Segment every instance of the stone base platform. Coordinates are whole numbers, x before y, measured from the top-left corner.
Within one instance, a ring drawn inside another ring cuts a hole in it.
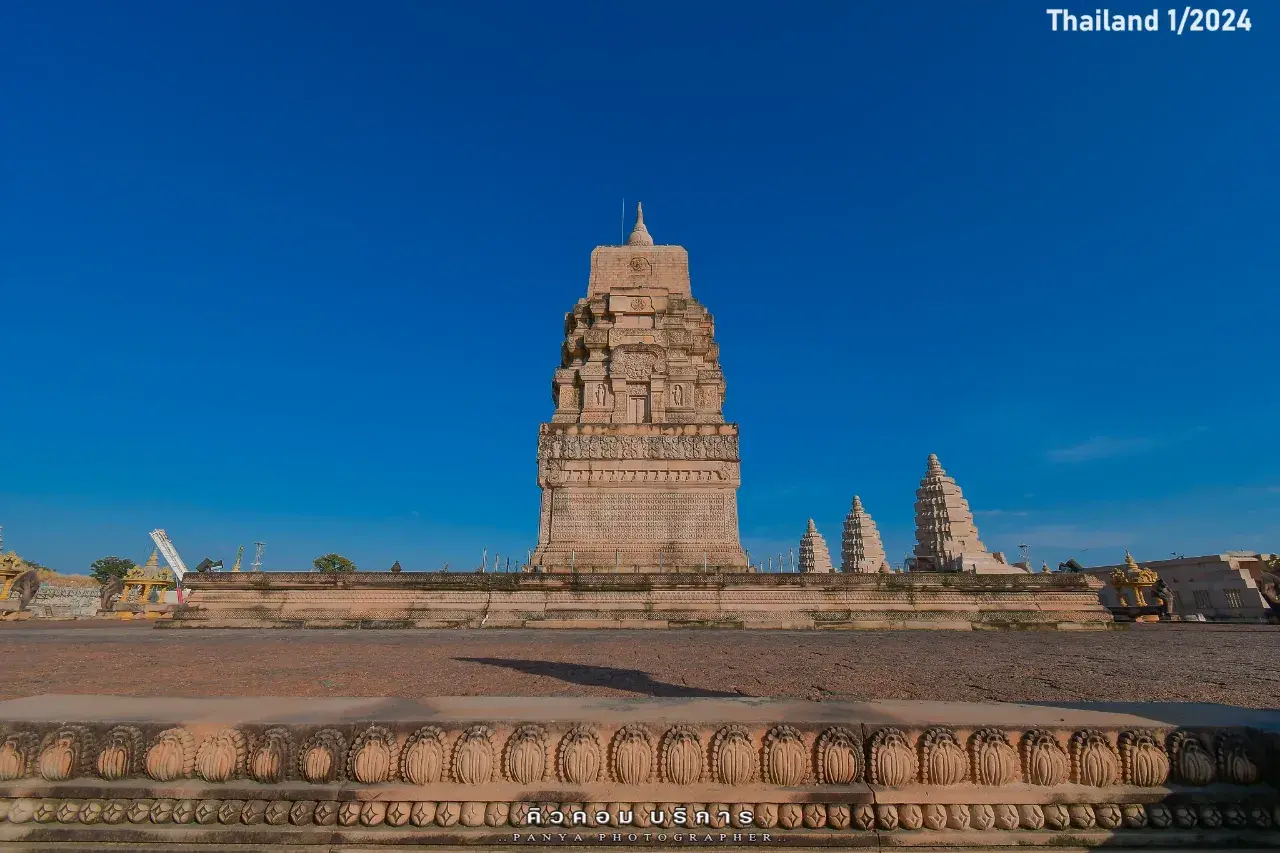
[[[43,696],[0,703],[0,850],[283,850],[371,851],[400,846],[480,851],[551,847],[680,849],[701,846],[829,850],[836,847],[968,851],[1033,847],[1236,850],[1280,847],[1280,712],[1195,704],[1079,707],[955,703],[823,703],[750,699],[594,700],[560,698],[316,699],[139,699],[103,696]]]
[[[661,628],[694,627],[799,629],[918,628],[962,629],[1103,629],[1115,626],[1111,615],[1099,602],[1100,581],[1083,574],[988,576],[953,573],[863,574],[588,574],[566,575],[359,572],[345,575],[310,573],[223,573],[186,576],[187,605],[156,627],[432,627]]]

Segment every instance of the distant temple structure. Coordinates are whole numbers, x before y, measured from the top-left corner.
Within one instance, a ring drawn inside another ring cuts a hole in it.
[[[555,372],[552,387],[555,409],[550,422],[540,426],[537,481],[542,491],[538,545],[530,559],[531,570],[547,572],[632,572],[747,571],[748,563],[739,541],[736,499],[740,473],[737,424],[726,423],[722,413],[725,383],[719,364],[712,316],[691,294],[687,250],[677,245],[654,245],[638,205],[636,223],[625,246],[598,246],[592,253],[588,292],[566,316],[560,367]]]
[[[841,547],[841,572],[891,572],[891,568],[877,528],[871,516],[865,510],[859,497],[855,495],[849,512],[844,523]]]
[[[980,539],[971,510],[955,480],[945,473],[935,453],[928,456],[927,471],[918,488],[915,509],[917,542],[914,551],[913,571],[958,571],[982,574],[1023,574],[1027,570],[1005,562],[1002,554],[989,554]]]
[[[1171,595],[1172,617],[1177,621],[1239,622],[1280,622],[1280,596],[1276,596],[1276,570],[1280,568],[1280,557],[1274,554],[1249,551],[1227,551],[1222,553],[1199,556],[1178,556],[1171,559],[1144,561],[1141,566],[1167,585]],[[1079,569],[1107,584],[1100,592],[1101,604],[1112,608],[1132,604],[1133,595],[1127,593],[1126,584],[1117,585],[1116,580],[1126,580],[1133,571],[1134,559],[1127,553],[1123,564],[1089,567]]]
[[[812,573],[832,573],[834,570],[828,547],[824,539],[817,529],[813,519],[809,519],[806,531],[802,537],[799,547],[799,572],[807,574]]]

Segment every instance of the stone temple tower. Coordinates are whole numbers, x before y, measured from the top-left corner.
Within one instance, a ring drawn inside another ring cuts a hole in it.
[[[798,567],[800,573],[830,573],[834,571],[828,547],[825,540],[817,529],[813,520],[809,519],[806,530],[801,539],[799,549]]]
[[[722,413],[725,383],[719,364],[712,317],[691,294],[687,250],[677,245],[655,245],[638,206],[636,224],[625,246],[598,246],[592,253],[588,292],[565,317],[565,338],[551,388],[556,411],[539,429],[538,482],[542,491],[538,544],[530,564],[537,571],[624,572],[747,570],[747,561],[739,541],[736,500],[740,477],[737,424],[725,423]]]
[[[851,508],[845,519],[843,531],[841,555],[843,572],[887,572],[891,570],[878,530],[872,518],[865,510],[859,497],[854,495]]]
[[[915,506],[917,543],[914,550],[917,571],[961,571],[984,574],[1023,574],[1023,569],[1005,563],[1001,556],[989,554],[980,539],[971,510],[955,480],[943,470],[936,455],[930,453],[926,474],[919,487]]]

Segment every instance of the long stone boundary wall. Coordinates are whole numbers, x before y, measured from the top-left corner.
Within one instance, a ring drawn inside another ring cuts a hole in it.
[[[805,849],[856,847],[979,850],[1041,846],[1063,849],[1102,847],[1225,850],[1280,846],[1280,713],[1202,705],[1130,706],[1109,709],[958,703],[818,703],[754,699],[590,700],[555,698],[329,699],[146,699],[48,695],[0,703],[0,850],[375,850],[397,845],[478,850],[570,846],[687,849],[689,845]]]
[[[951,573],[865,574],[568,574],[358,573],[344,575],[313,573],[244,573],[188,574],[184,582],[188,602],[165,627],[553,627],[570,628],[625,627],[645,628],[708,627],[801,629],[900,628],[980,629],[985,628],[1102,629],[1115,626],[1111,615],[1099,602],[1100,581],[1083,574],[1000,576]]]

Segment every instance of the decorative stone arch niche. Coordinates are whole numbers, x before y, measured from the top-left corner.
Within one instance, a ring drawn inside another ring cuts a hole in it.
[[[650,423],[660,419],[663,406],[662,393],[667,371],[666,352],[659,346],[640,343],[624,345],[613,349],[609,362],[609,374],[614,394],[615,412],[624,423]]]

